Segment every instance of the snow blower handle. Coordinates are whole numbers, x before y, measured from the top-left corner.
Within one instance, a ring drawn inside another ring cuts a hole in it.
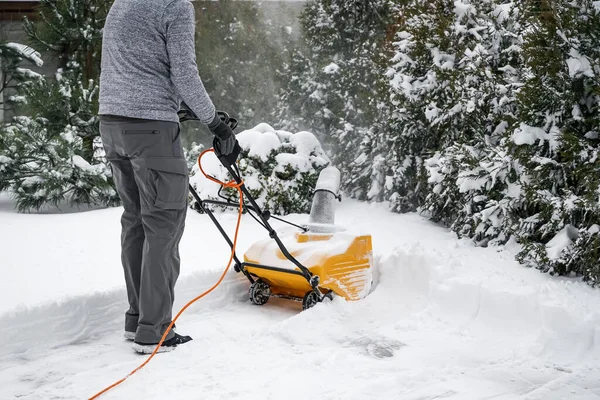
[[[228,169],[236,162],[238,157],[241,152],[241,147],[237,141],[233,150],[230,154],[226,155],[221,154],[220,149],[220,143],[219,139],[215,137],[213,141],[213,146],[215,153],[222,165]],[[232,131],[237,127],[238,123],[237,119],[230,117],[227,113],[222,111],[218,111],[217,113],[221,120],[230,127]]]

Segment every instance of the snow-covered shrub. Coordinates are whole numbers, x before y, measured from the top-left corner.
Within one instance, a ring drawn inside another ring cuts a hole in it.
[[[405,211],[408,205],[420,206],[435,220],[444,222],[459,235],[471,237],[479,244],[502,243],[512,237],[523,246],[518,259],[524,263],[554,274],[580,274],[590,282],[598,282],[597,256],[595,227],[599,225],[600,167],[598,159],[600,112],[600,10],[593,0],[544,2],[530,1],[517,2],[503,1],[437,0],[422,2],[414,0],[401,4],[402,31],[397,34],[395,63],[390,72],[395,121],[388,142],[393,144],[388,163],[392,168],[392,188],[387,195],[396,211]]]
[[[520,185],[518,181],[520,173],[519,164],[503,151],[501,145],[491,149],[487,146],[472,147],[464,144],[452,146],[426,161],[429,177],[429,183],[434,185],[431,192],[427,197],[423,209],[429,213],[431,219],[446,224],[460,237],[472,238],[477,245],[504,244],[510,238],[514,223],[513,214],[519,210]]]
[[[190,146],[183,148],[185,158],[187,162],[188,168],[191,171],[197,163],[199,155],[205,150],[205,146],[203,144],[199,144],[193,141]]]
[[[313,191],[321,170],[331,163],[315,136],[311,132],[303,131],[295,133],[274,129],[263,122],[252,129],[243,131],[236,135],[242,148],[242,152],[238,166],[246,186],[261,208],[279,215],[310,212]],[[223,200],[219,196],[220,185],[206,179],[195,165],[192,171],[191,183],[203,200]],[[223,181],[232,179],[213,153],[209,153],[202,158],[202,167],[207,173]],[[220,193],[230,201],[237,203],[237,190],[227,189]]]
[[[102,147],[98,137],[98,118],[92,109],[98,87],[92,82],[84,86],[76,69],[64,71],[57,76],[57,80],[50,80],[40,76],[19,85],[19,92],[27,101],[29,117],[19,116],[5,128],[0,138],[0,190],[7,190],[15,197],[20,211],[38,210],[45,205],[59,205],[65,203],[72,205],[115,205],[120,201],[113,187],[110,169],[102,153]]]
[[[83,140],[77,133],[77,127],[67,126],[60,132],[53,132],[47,120],[41,118],[15,117],[15,121],[0,132],[0,191],[8,190],[16,199],[19,211],[39,209],[43,206],[68,204],[72,205],[83,204],[116,205],[119,199],[111,183],[111,173],[106,164],[99,162],[91,164],[83,158]]]
[[[600,222],[599,198],[600,194],[599,132],[600,118],[600,10],[592,0],[560,1],[550,2],[524,2],[519,5],[525,26],[523,50],[522,86],[519,91],[517,116],[519,123],[511,131],[511,153],[523,165],[522,184],[522,211],[515,235],[524,247],[518,258],[527,264],[558,275],[571,274],[582,275],[590,282],[598,282],[597,249],[587,245],[595,243],[595,228]]]
[[[512,120],[515,84],[513,65],[518,64],[518,40],[511,31],[515,27],[508,22],[512,4],[501,1],[437,0],[425,2],[415,0],[406,2],[399,7],[399,16],[404,22],[396,35],[394,63],[389,72],[392,101],[395,107],[388,143],[393,147],[387,155],[392,171],[392,184],[387,193],[393,209],[401,212],[425,208],[439,221],[452,225],[460,209],[470,200],[462,197],[458,181],[460,176],[472,175],[478,163],[477,157],[486,157],[488,153],[493,153],[503,130]],[[470,162],[462,161],[466,155]]]
[[[8,190],[15,196],[20,210],[38,209],[46,204],[57,205],[64,203],[91,205],[116,205],[119,200],[112,183],[110,169],[102,153],[102,147],[99,139],[98,98],[98,80],[100,72],[100,50],[104,20],[112,2],[102,0],[42,0],[37,10],[39,17],[34,21],[25,19],[24,28],[30,42],[39,50],[49,52],[61,62],[53,80],[30,72],[17,86],[21,106],[18,112],[28,117],[19,117],[5,129],[0,142],[0,167],[2,171],[0,190]],[[35,58],[31,60],[39,65],[42,61]]]
[[[595,287],[600,285],[600,226],[595,224],[586,229],[580,229],[577,237],[574,243],[569,249],[570,254],[565,257],[570,265],[566,265],[566,269],[578,271],[580,268],[586,282]]]
[[[47,53],[60,62],[56,75],[61,87],[63,97],[57,105],[51,105],[47,98],[47,111],[42,104],[37,104],[26,110],[25,114],[32,116],[42,115],[49,120],[51,125],[57,124],[58,131],[68,125],[79,127],[78,135],[83,139],[83,157],[89,162],[93,163],[94,143],[99,134],[97,114],[98,91],[94,83],[99,82],[102,32],[112,1],[98,0],[40,0],[39,5],[36,9],[38,16],[34,21],[25,17],[23,27],[30,42],[39,50]]]

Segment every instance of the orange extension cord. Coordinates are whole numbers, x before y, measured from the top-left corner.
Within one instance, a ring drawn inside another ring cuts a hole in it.
[[[203,169],[201,163],[201,158],[206,154],[215,150],[211,148],[201,153],[198,158],[198,164],[201,172],[206,178],[225,187],[236,188],[239,193],[239,212],[235,232],[232,251],[226,268],[218,281],[209,289],[187,303],[178,313],[167,328],[160,341],[151,355],[140,365],[123,378],[117,381],[96,394],[89,398],[89,400],[95,399],[122,383],[131,376],[146,366],[157,353],[168,334],[177,320],[184,311],[195,302],[209,294],[220,285],[227,273],[232,263],[235,251],[242,214],[243,202],[243,194],[241,188],[240,188],[243,182],[238,183],[233,180],[228,182],[222,182],[206,173]]]

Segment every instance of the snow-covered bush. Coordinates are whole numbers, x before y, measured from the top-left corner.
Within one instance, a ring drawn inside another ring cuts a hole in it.
[[[459,177],[471,174],[478,164],[476,157],[484,157],[489,153],[494,153],[500,136],[512,120],[515,84],[513,66],[518,63],[518,42],[511,31],[514,26],[506,22],[511,12],[510,5],[500,1],[473,2],[466,0],[436,0],[425,2],[415,0],[404,3],[399,9],[399,15],[404,21],[394,43],[396,51],[392,67],[389,71],[392,103],[396,106],[388,142],[393,148],[387,155],[392,171],[392,184],[387,194],[394,210],[403,212],[423,207],[432,213],[434,219],[452,225],[467,199],[463,199],[459,187]],[[463,162],[466,155],[470,162]],[[439,185],[443,181],[444,189]]]
[[[199,155],[205,150],[205,146],[203,144],[199,144],[195,142],[192,142],[189,147],[183,147],[184,156],[187,162],[188,168],[191,171],[197,163]]]
[[[571,274],[582,275],[590,282],[598,282],[597,248],[589,245],[595,243],[597,226],[600,222],[600,164],[598,160],[600,145],[599,132],[600,118],[600,8],[591,0],[561,0],[553,2],[524,2],[519,5],[525,26],[523,48],[522,86],[519,91],[517,118],[519,122],[510,132],[511,154],[523,165],[522,184],[522,213],[514,236],[524,245],[519,259],[527,264],[558,275]]]
[[[116,205],[119,200],[112,183],[110,170],[102,153],[102,147],[99,141],[98,96],[97,83],[100,71],[100,49],[104,20],[111,3],[101,0],[84,0],[75,2],[67,0],[42,0],[38,9],[39,17],[35,21],[25,20],[24,28],[35,48],[49,52],[60,61],[60,67],[55,74],[55,80],[35,74],[27,74],[17,87],[21,115],[28,115],[18,118],[4,129],[0,143],[0,163],[1,177],[0,190],[9,190],[16,198],[20,211],[38,209],[47,204],[56,205],[67,203],[74,205]],[[32,59],[39,65],[42,60]]]
[[[425,2],[413,0],[399,6],[399,15],[403,22],[395,44],[397,52],[389,73],[394,115],[388,142],[393,144],[386,163],[392,167],[391,185],[386,194],[395,210],[406,211],[414,207],[428,213],[432,219],[443,222],[459,235],[473,238],[477,244],[504,243],[512,237],[523,246],[518,258],[522,263],[556,274],[580,273],[589,282],[598,282],[596,231],[599,222],[600,170],[598,159],[600,112],[600,8],[591,0],[545,2],[531,1],[506,1],[436,0]]]
[[[426,166],[429,176],[429,183],[433,185],[431,192],[427,197],[424,209],[428,211],[432,220],[441,222],[447,225],[460,237],[472,238],[477,245],[504,244],[510,238],[514,222],[513,214],[519,207],[520,186],[517,182],[520,171],[519,165],[497,145],[495,153],[483,145],[483,149],[463,144],[451,146],[426,161]]]
[[[112,183],[111,172],[103,156],[98,134],[98,118],[93,109],[98,87],[92,81],[84,86],[77,68],[58,72],[56,81],[40,76],[22,83],[18,87],[19,93],[26,101],[26,110],[30,116],[16,117],[14,121],[4,128],[0,138],[0,190],[7,190],[15,197],[20,211],[38,210],[45,205],[116,205],[119,200]]]
[[[274,129],[267,124],[263,123],[251,129],[240,132],[237,136],[242,152],[238,166],[246,186],[261,208],[279,215],[310,212],[313,191],[320,172],[331,163],[315,136],[311,132],[303,131],[295,133]],[[192,171],[191,183],[203,200],[223,200],[219,196],[220,185],[210,181],[203,176],[196,163]],[[202,158],[203,169],[209,174],[222,181],[232,179],[213,153],[209,153]],[[237,203],[237,190],[228,189],[222,191],[221,195],[225,196],[228,200]]]
[[[15,117],[15,121],[0,131],[0,191],[8,190],[16,199],[19,211],[38,209],[46,205],[68,205],[86,204],[113,205],[118,203],[119,199],[111,183],[111,174],[109,168],[102,161],[91,164],[83,158],[83,140],[77,133],[77,127],[67,126],[60,132],[54,132],[48,121],[42,118]]]

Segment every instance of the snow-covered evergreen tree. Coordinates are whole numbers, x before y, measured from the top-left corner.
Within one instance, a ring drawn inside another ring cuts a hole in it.
[[[492,187],[504,183],[491,176],[495,168],[487,172],[481,163],[489,164],[495,156],[502,134],[514,116],[513,103],[515,64],[518,60],[515,33],[509,29],[514,27],[508,22],[513,3],[501,1],[436,0],[429,2],[407,1],[399,10],[401,28],[397,35],[395,63],[391,72],[392,100],[395,104],[393,129],[391,133],[393,147],[388,156],[393,167],[392,187],[387,191],[394,210],[405,211],[423,208],[429,212],[432,219],[451,225],[459,232],[472,235],[477,224],[472,216],[483,209],[490,198],[477,192],[489,192]],[[497,196],[501,197],[502,188],[497,187]]]
[[[61,59],[61,66],[54,79],[38,76],[19,85],[19,97],[24,105],[21,111],[29,117],[19,117],[5,129],[0,142],[0,168],[3,177],[0,190],[9,190],[16,198],[20,211],[38,209],[47,204],[58,205],[64,203],[113,205],[119,200],[112,186],[110,171],[102,156],[98,129],[97,102],[99,66],[101,31],[110,2],[99,0],[86,0],[75,2],[67,0],[42,0],[40,7],[41,18],[36,24],[26,21],[25,28],[33,42]]]
[[[522,199],[524,205],[520,212],[519,225],[515,235],[524,245],[519,260],[555,274],[582,274],[590,282],[599,283],[598,228],[600,221],[599,197],[600,193],[600,164],[598,160],[600,116],[600,10],[596,2],[590,0],[526,1],[520,2],[524,31],[523,56],[525,63],[522,73],[523,86],[519,93],[518,110],[519,125],[512,132],[512,153],[524,167]]]
[[[385,166],[377,159],[389,118],[388,100],[383,95],[386,89],[384,73],[390,56],[387,44],[388,32],[393,26],[392,14],[393,2],[388,0],[309,0],[301,16],[304,43],[293,53],[290,63],[284,66],[283,78],[288,82],[283,91],[276,115],[288,130],[309,130],[316,133],[333,159],[334,164],[341,170],[343,190],[351,196],[361,199],[382,199],[382,188],[385,178]]]
[[[60,60],[60,67],[59,74],[65,73],[71,77],[61,83],[66,93],[77,90],[78,86],[92,87],[99,80],[102,33],[105,19],[112,3],[110,0],[41,0],[38,10],[40,16],[39,21],[35,22],[25,19],[24,28],[31,41],[39,50],[48,52]],[[94,140],[99,136],[97,112],[97,91],[92,90],[92,97],[81,105],[73,102],[78,98],[73,98],[69,105],[70,110],[59,114],[62,119],[55,122],[59,124],[75,126],[79,129],[77,134],[83,138],[84,152],[83,157],[89,162],[93,162],[94,154]],[[44,116],[51,119],[53,114],[48,113]],[[85,109],[81,110],[79,106],[88,107],[90,112]],[[72,83],[73,87],[66,87],[66,83]]]
[[[85,159],[86,148],[81,128],[76,125],[70,125],[67,121],[92,115],[91,109],[96,88],[82,86],[79,76],[72,71],[62,75],[58,81],[52,81],[40,76],[36,79],[21,85],[19,94],[24,100],[32,116],[19,116],[0,133],[0,191],[7,190],[15,197],[20,211],[39,209],[47,205],[59,206],[66,203],[72,205],[117,205],[118,197],[113,187],[110,170],[102,157],[101,147],[96,143],[92,162]],[[77,104],[77,109],[74,113],[73,104]]]

